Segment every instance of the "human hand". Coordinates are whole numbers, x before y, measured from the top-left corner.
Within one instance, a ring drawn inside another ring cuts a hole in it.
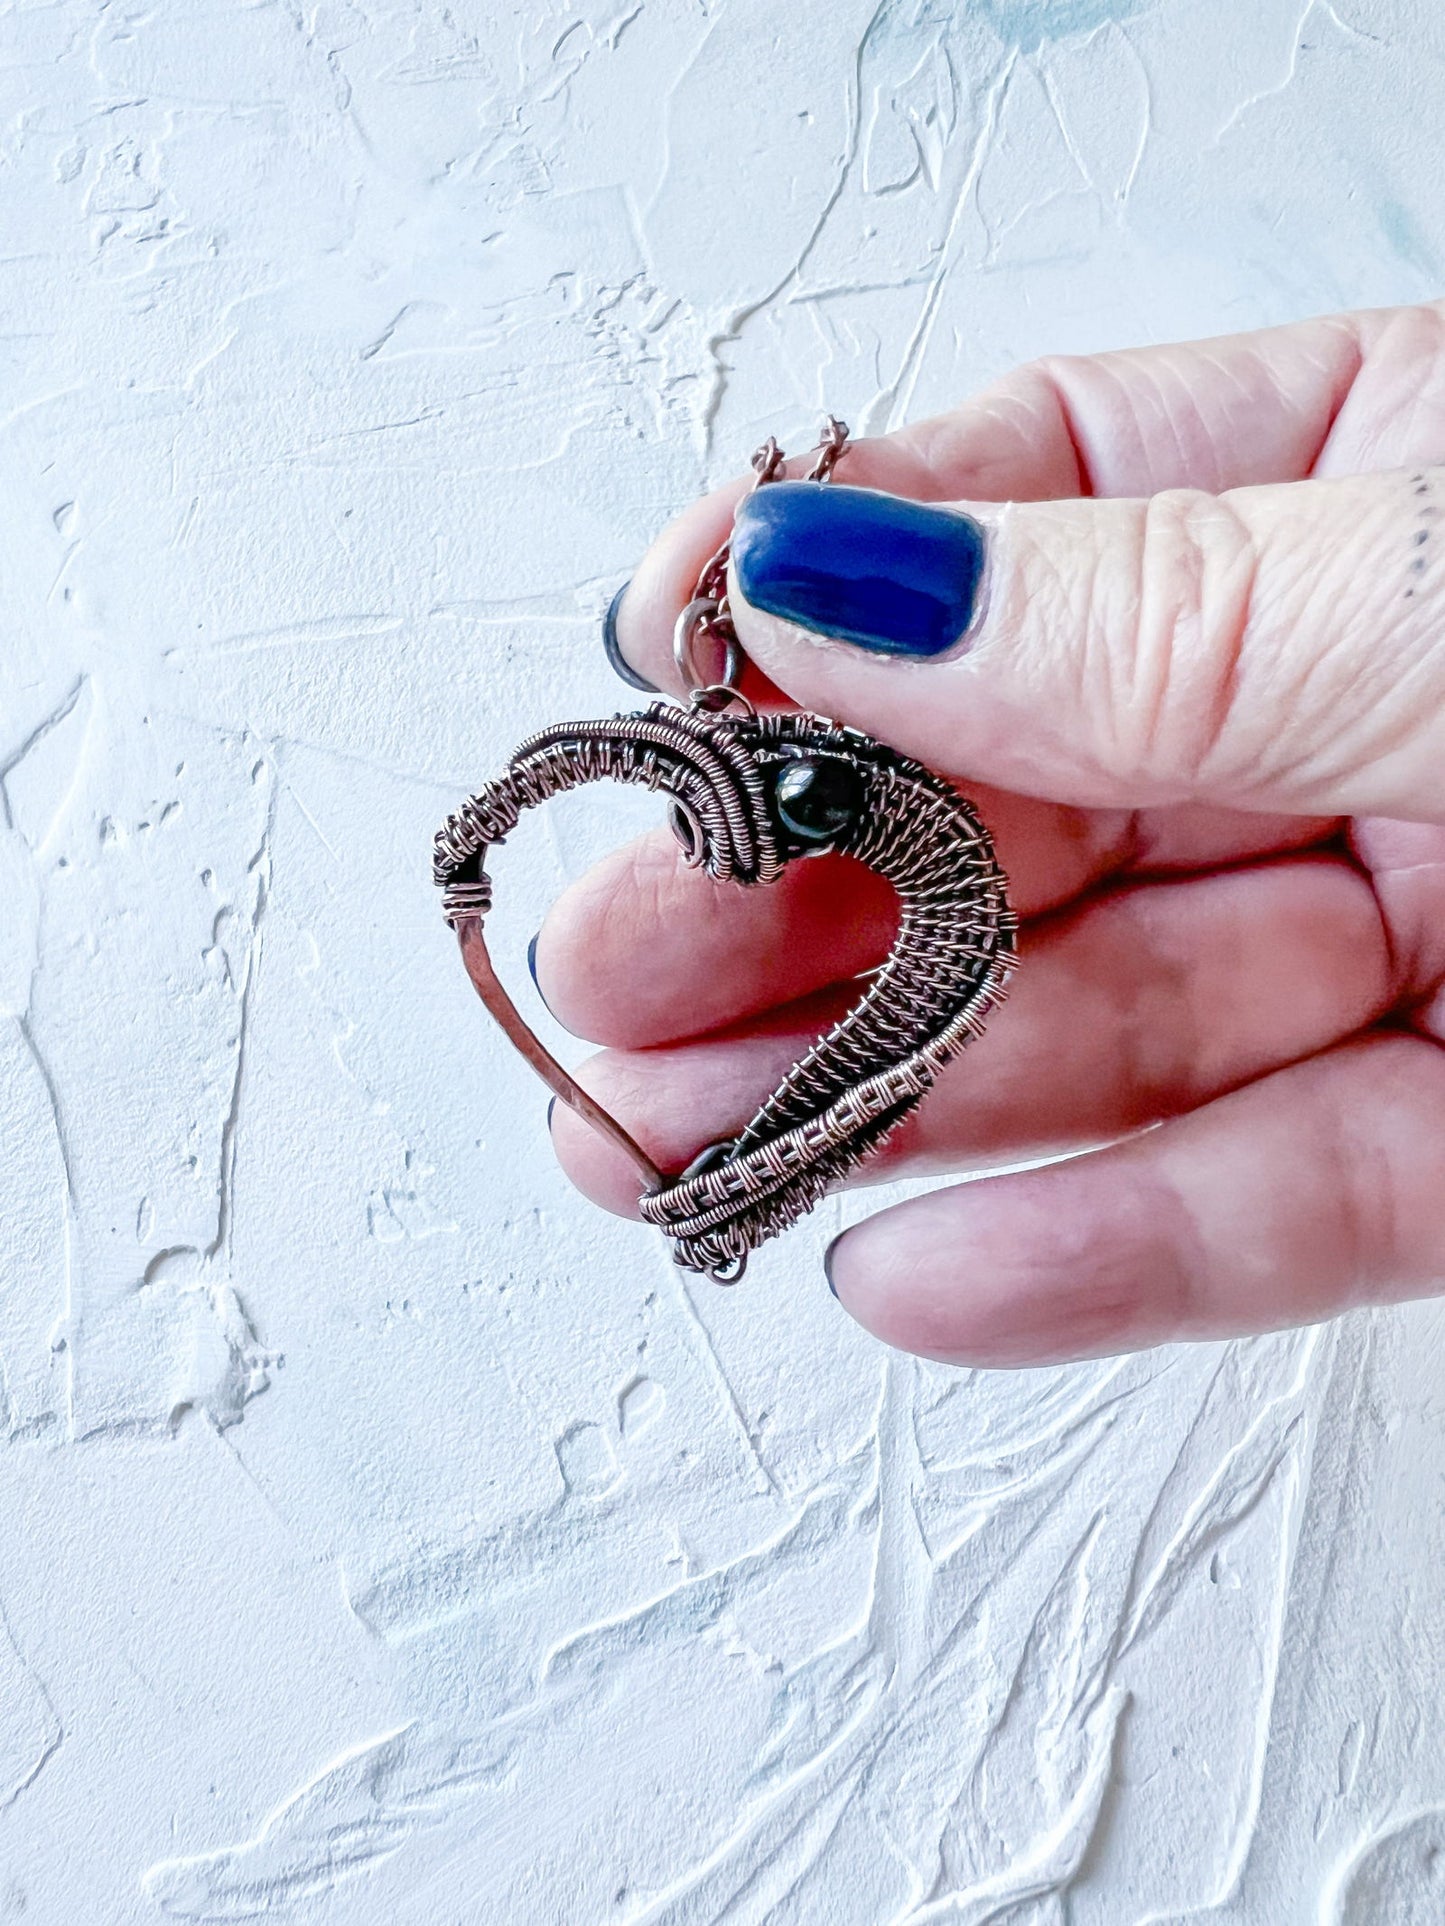
[[[871,732],[957,781],[991,827],[1021,920],[1021,965],[1009,1002],[856,1181],[984,1169],[1078,1151],[1064,1161],[940,1189],[876,1214],[835,1241],[829,1275],[842,1305],[885,1341],[930,1357],[982,1365],[1032,1364],[1312,1321],[1358,1304],[1429,1294],[1445,1282],[1445,465],[1444,305],[1334,317],[1241,337],[1024,367],[954,413],[851,447],[832,486],[762,490],[735,543],[731,602],[755,698],[785,699]],[[665,1170],[738,1129],[812,1038],[857,998],[856,976],[884,959],[895,931],[889,886],[841,856],[792,865],[777,885],[745,891],[689,870],[665,828],[604,861],[554,906],[533,949],[537,982],[558,1020],[607,1048],[580,1076]],[[741,482],[689,508],[649,551],[618,609],[615,644],[634,672],[675,690],[670,632],[703,560],[726,536]],[[633,1169],[562,1108],[553,1135],[564,1169],[591,1199],[635,1216]],[[906,517],[923,548],[911,563],[854,488],[961,507],[973,522]],[[985,554],[982,593],[968,606],[968,542]]]

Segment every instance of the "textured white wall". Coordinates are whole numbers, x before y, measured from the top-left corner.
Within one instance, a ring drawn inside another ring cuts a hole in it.
[[[887,1358],[827,1298],[817,1260],[837,1209],[765,1253],[736,1294],[678,1280],[660,1243],[575,1201],[547,1159],[543,1093],[499,1045],[463,979],[426,875],[432,828],[535,725],[620,703],[597,646],[598,612],[660,524],[771,429],[796,446],[827,404],[866,430],[941,406],[1020,357],[1245,326],[1442,291],[1445,7],[1428,0],[794,0],[319,0],[315,5],[58,0],[3,13],[0,128],[0,879],[0,1919],[69,1926],[254,1918],[354,1926],[710,1921],[1121,1926],[1195,1918],[1276,1926],[1445,1919],[1445,1384],[1442,1317],[1428,1305],[1282,1338],[1007,1377],[959,1374]],[[596,790],[538,821],[501,871],[513,969],[550,893],[655,806]]]

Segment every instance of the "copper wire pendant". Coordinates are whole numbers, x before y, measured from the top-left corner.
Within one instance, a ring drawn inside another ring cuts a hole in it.
[[[447,820],[435,840],[434,875],[471,979],[493,1016],[556,1094],[632,1160],[643,1180],[639,1214],[672,1238],[676,1263],[724,1282],[737,1281],[752,1250],[802,1217],[906,1118],[1003,997],[1016,959],[1016,922],[990,838],[972,807],[940,777],[867,735],[804,712],[758,714],[734,686],[743,663],[726,605],[726,544],[709,562],[677,627],[675,654],[693,694],[685,704],[659,700],[640,713],[552,726],[523,742],[500,777],[466,800]],[[852,855],[891,882],[902,906],[895,946],[852,1008],[799,1059],[736,1138],[708,1146],[680,1174],[661,1173],[626,1130],[577,1084],[532,1032],[493,971],[482,930],[493,895],[486,854],[512,832],[524,810],[568,790],[603,779],[642,785],[670,797],[672,825],[688,860],[717,880],[766,888],[791,862],[826,850]],[[825,481],[845,445],[846,429],[831,420],[809,478]],[[709,641],[725,651],[721,681],[705,682],[696,670],[697,648]],[[772,441],[753,458],[757,486],[775,478],[784,458]]]

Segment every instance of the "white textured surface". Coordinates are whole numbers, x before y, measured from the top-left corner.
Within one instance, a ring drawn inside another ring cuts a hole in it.
[[[1445,1918],[1443,1321],[1429,1306],[1277,1339],[1003,1378],[891,1362],[836,1311],[818,1274],[822,1221],[767,1252],[737,1294],[680,1285],[658,1243],[572,1199],[546,1159],[542,1096],[489,1033],[438,918],[426,868],[433,826],[531,727],[619,702],[596,645],[596,615],[658,525],[772,428],[798,442],[825,402],[866,428],[942,406],[1018,357],[1236,327],[1440,292],[1445,11],[1433,0],[646,0],[264,5],[56,1],[3,14],[0,547],[0,1362],[0,1918],[59,1926],[256,1918],[357,1926],[607,1921],[1126,1926],[1182,1920],[1369,1926]],[[549,893],[651,807],[595,792],[536,827],[502,888],[515,963]]]

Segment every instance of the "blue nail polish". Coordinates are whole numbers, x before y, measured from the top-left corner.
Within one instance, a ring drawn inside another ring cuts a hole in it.
[[[732,544],[733,568],[745,599],[756,608],[822,634],[878,653],[928,658],[957,644],[974,613],[985,565],[985,530],[967,515],[863,489],[799,482],[773,484],[746,497],[738,508]]]
[[[555,1095],[549,1100],[546,1115],[546,1123],[549,1134],[552,1128],[553,1117],[558,1099]]]
[[[839,1232],[830,1242],[825,1250],[823,1258],[823,1267],[829,1290],[836,1299],[838,1295],[832,1272],[834,1255],[839,1244],[847,1233]]]
[[[527,965],[531,978],[544,1007],[552,1014],[544,993],[541,990],[536,967],[536,955],[540,932],[532,937],[527,950]]]
[[[634,688],[646,693],[659,693],[656,686],[639,675],[627,662],[621,653],[616,632],[617,615],[629,583],[624,583],[614,595],[603,620],[603,644],[610,666],[619,677]]]

